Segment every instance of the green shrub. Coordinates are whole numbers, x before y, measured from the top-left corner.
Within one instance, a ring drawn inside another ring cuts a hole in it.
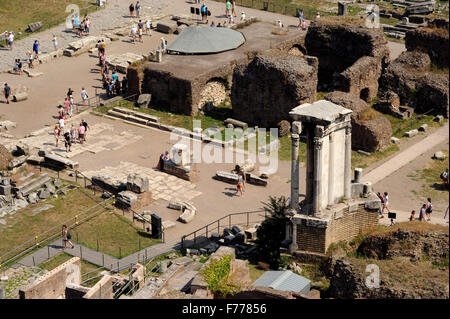
[[[207,284],[207,288],[215,294],[219,295],[221,297],[225,297],[230,295],[234,295],[238,291],[239,287],[233,285],[228,282],[228,279],[230,271],[230,267],[232,256],[230,255],[226,255],[219,259],[213,259],[210,263],[201,273]]]

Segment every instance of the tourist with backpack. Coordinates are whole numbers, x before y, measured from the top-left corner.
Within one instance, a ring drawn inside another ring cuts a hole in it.
[[[207,8],[205,4],[206,3],[203,3],[200,9],[201,13],[202,21],[204,21],[207,17]]]
[[[135,7],[136,13],[136,17],[139,18],[140,14],[141,5],[140,5],[139,1],[137,1]]]
[[[64,247],[62,248],[65,249],[67,245],[68,242],[72,247],[71,248],[73,249],[75,247],[73,243],[72,243],[70,239],[72,238],[71,235],[71,234],[66,225],[63,225],[62,228],[62,235]]]

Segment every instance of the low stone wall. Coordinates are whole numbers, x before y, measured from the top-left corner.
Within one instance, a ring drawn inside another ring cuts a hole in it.
[[[65,296],[66,285],[71,284],[80,285],[81,281],[81,261],[79,257],[74,257],[49,272],[34,282],[19,290],[19,299],[55,299],[64,298]]]
[[[113,291],[112,286],[115,280],[112,276],[108,275],[104,275],[101,280],[94,285],[83,297],[83,299],[113,299]]]
[[[197,182],[199,179],[199,175],[195,165],[191,165],[189,170],[183,167],[169,164],[166,163],[163,170],[164,172],[175,176],[182,179],[193,182]]]

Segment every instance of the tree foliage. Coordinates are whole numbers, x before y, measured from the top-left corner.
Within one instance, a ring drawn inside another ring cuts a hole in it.
[[[228,279],[229,279],[230,268],[232,256],[230,255],[226,255],[219,259],[212,259],[202,272],[201,274],[205,280],[207,284],[207,288],[212,292],[222,297],[225,297],[229,295],[234,295],[240,288],[231,284]]]
[[[272,269],[278,269],[280,262],[280,249],[281,243],[285,238],[286,223],[288,222],[288,212],[289,208],[287,200],[284,196],[276,197],[269,196],[269,203],[263,203],[266,211],[270,213],[270,216],[265,219],[257,230],[257,238],[256,242],[258,249],[258,253],[260,260],[268,263]]]

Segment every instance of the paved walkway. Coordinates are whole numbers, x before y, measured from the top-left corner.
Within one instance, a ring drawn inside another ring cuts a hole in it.
[[[445,125],[439,128],[427,137],[398,154],[391,159],[385,162],[385,163],[366,174],[363,171],[363,181],[370,181],[373,185],[380,181],[419,156],[435,146],[449,139],[449,125],[447,122]]]
[[[445,213],[441,213],[433,212],[432,214],[430,224],[449,226],[449,215],[445,216]],[[390,209],[393,210],[391,211],[396,213],[396,218],[394,221],[394,223],[408,222],[411,214],[411,212],[403,211],[399,211],[394,209]],[[387,212],[385,215],[384,213],[384,218],[379,219],[379,223],[382,225],[386,225],[387,226],[391,224],[391,220],[386,217],[388,217]],[[419,212],[417,209],[415,215],[415,220],[418,220]]]
[[[62,249],[63,247],[62,239],[60,238],[47,246],[40,249],[34,253],[20,260],[13,268],[17,268],[17,266],[25,266],[29,267],[33,266],[37,266],[60,253],[64,252],[75,257],[80,257],[81,259],[98,266],[103,267],[108,270],[117,271],[122,271],[137,263],[141,263],[145,261],[175,249],[179,249],[178,239],[165,243],[157,244],[143,249],[120,259],[78,244],[74,242],[75,248],[70,248]]]

